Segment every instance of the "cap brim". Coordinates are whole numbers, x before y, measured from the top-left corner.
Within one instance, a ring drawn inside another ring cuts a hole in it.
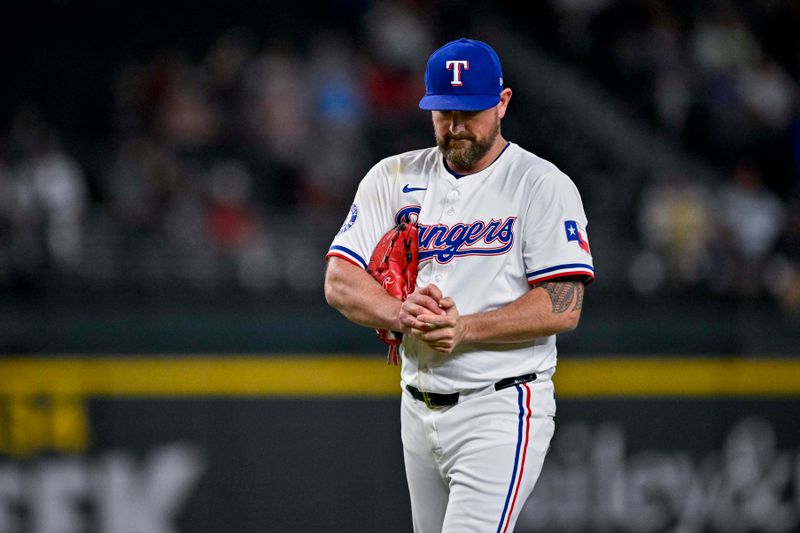
[[[480,111],[485,110],[495,106],[500,102],[500,95],[426,95],[419,101],[419,108],[426,110]]]

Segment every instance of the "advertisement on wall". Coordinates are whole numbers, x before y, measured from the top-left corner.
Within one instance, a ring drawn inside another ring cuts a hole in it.
[[[237,361],[205,358],[157,361],[136,359],[92,360],[53,360],[4,362],[0,379],[0,532],[66,533],[81,532],[133,533],[307,531],[411,531],[410,516],[399,438],[399,390],[395,376],[361,359],[253,359]],[[786,392],[741,396],[690,395],[616,396],[595,392],[592,397],[581,397],[565,379],[559,399],[556,432],[542,475],[517,524],[517,532],[792,532],[800,529],[800,396]]]

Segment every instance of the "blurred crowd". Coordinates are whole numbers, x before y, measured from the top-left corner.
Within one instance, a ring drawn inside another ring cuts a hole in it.
[[[428,117],[416,110],[426,58],[443,37],[436,18],[417,1],[393,0],[366,4],[353,31],[319,27],[298,44],[286,40],[265,38],[245,29],[227,29],[198,56],[173,48],[118,65],[108,90],[113,101],[107,138],[92,145],[92,164],[85,162],[86,146],[73,150],[35,103],[20,104],[0,133],[0,286],[60,277],[110,284],[140,278],[145,282],[232,283],[254,291],[286,285],[315,291],[321,279],[321,253],[347,210],[356,183],[379,157],[432,144]],[[638,251],[631,260],[630,286],[643,293],[676,288],[709,290],[743,297],[773,295],[788,310],[800,310],[800,116],[798,104],[800,9],[787,2],[690,2],[603,0],[550,0],[538,6],[537,26],[552,29],[530,37],[612,86],[634,113],[653,123],[692,154],[712,162],[728,178],[717,184],[674,173],[652,177],[631,209],[636,210]]]
[[[700,156],[719,168],[725,179],[712,183],[674,171],[653,177],[641,193],[636,215],[641,251],[631,263],[630,277],[633,287],[644,294],[662,289],[704,289],[738,296],[773,295],[788,310],[800,311],[800,89],[800,6],[793,2],[716,0],[709,2],[586,0],[551,0],[542,15],[554,29],[548,38],[552,46],[612,87],[631,112],[648,118],[692,156]]]
[[[379,155],[430,144],[426,118],[413,112],[423,84],[424,60],[435,43],[426,19],[403,2],[376,4],[363,13],[363,33],[356,36],[330,27],[309,34],[302,47],[286,39],[268,39],[244,28],[224,31],[198,58],[176,49],[165,49],[139,61],[118,65],[109,92],[114,94],[107,139],[95,146],[94,170],[85,167],[35,105],[19,105],[8,129],[0,135],[0,284],[34,283],[57,276],[105,284],[138,281],[146,285],[175,282],[207,287],[228,283],[255,290],[283,287],[314,291],[320,284],[323,252],[348,210],[355,186]]]

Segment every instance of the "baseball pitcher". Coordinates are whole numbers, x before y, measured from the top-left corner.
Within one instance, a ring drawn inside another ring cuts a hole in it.
[[[573,182],[553,164],[504,139],[500,124],[508,110],[513,91],[505,87],[499,57],[487,43],[463,38],[445,45],[430,55],[425,75],[426,93],[418,106],[431,112],[437,146],[389,157],[376,164],[361,181],[351,208],[328,253],[325,291],[328,302],[354,323],[392,333],[401,365],[401,434],[415,533],[510,532],[537,481],[554,431],[555,399],[552,378],[556,367],[556,334],[576,328],[581,314],[585,286],[595,278],[582,200]],[[414,261],[412,277],[404,279],[397,262],[392,263],[392,279],[378,278],[372,266],[390,256],[383,246],[376,260],[373,252],[379,242],[401,242],[397,234],[413,227],[416,249],[403,253]],[[392,293],[388,287],[406,283],[412,283],[402,294]]]

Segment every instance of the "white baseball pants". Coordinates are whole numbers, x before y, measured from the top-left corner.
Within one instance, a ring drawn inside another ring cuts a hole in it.
[[[457,405],[431,410],[423,401],[415,400],[404,387],[401,405],[401,430],[407,479],[410,493],[414,533],[511,533],[522,507],[531,493],[541,470],[554,430],[555,402],[553,384],[549,377],[542,380],[520,384],[496,391],[491,387],[485,390],[461,395]]]

